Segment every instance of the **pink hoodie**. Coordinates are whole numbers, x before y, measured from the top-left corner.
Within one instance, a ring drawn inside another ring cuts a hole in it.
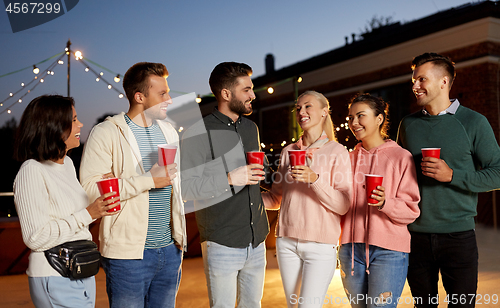
[[[354,193],[350,209],[343,219],[343,229],[341,239],[341,244],[350,243],[364,243],[370,245],[374,245],[382,248],[409,253],[410,249],[410,236],[407,225],[413,222],[420,214],[418,205],[420,198],[413,157],[410,152],[402,148],[395,142],[388,139],[384,144],[367,151],[359,143],[350,154],[353,173]],[[384,176],[382,185],[385,189],[385,204],[381,210],[376,207],[368,205],[366,196],[364,174],[376,174]]]
[[[323,243],[337,244],[340,234],[340,226],[341,216],[346,213],[351,202],[352,188],[352,172],[348,152],[342,145],[334,141],[329,141],[313,152],[312,161],[310,168],[320,176],[313,184],[300,183],[293,180],[288,170],[289,163],[288,150],[299,149],[300,142],[288,146],[282,150],[279,168],[274,177],[274,181],[271,190],[262,194],[265,206],[269,209],[278,209],[281,205],[276,233],[278,237],[284,236],[298,239]]]

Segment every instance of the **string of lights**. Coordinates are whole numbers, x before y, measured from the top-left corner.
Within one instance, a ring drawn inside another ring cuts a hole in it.
[[[257,93],[257,92],[266,91],[270,94],[273,94],[274,92],[274,87],[276,87],[280,85],[288,82],[294,79],[294,77],[291,77],[275,83],[269,86],[264,86],[253,90]],[[301,82],[303,80],[301,79],[297,82]],[[300,76],[299,78],[301,78]]]
[[[5,102],[10,99],[17,95],[17,94],[25,89],[25,88],[30,86],[33,82],[37,81],[38,77],[36,76],[27,84],[26,85],[23,81],[21,84],[21,88],[17,91],[13,93],[11,92],[7,98],[0,102],[0,107],[2,107]]]
[[[62,53],[59,53],[46,59],[34,64],[35,65],[29,66],[28,66],[24,68],[8,73],[1,75],[0,74],[0,78],[8,76],[22,71],[28,69],[35,68],[36,66],[46,62],[63,54],[64,54],[64,52],[60,52]]]
[[[116,83],[120,82],[122,74],[117,73],[89,59],[85,57],[81,56],[81,52],[77,57],[78,50],[76,53],[75,51],[75,56],[79,61],[79,58],[84,59],[90,63],[110,73],[114,76],[114,80]],[[185,92],[173,90],[170,92],[182,94],[187,94],[191,92]],[[88,68],[90,71],[90,67],[86,64],[86,69]],[[98,73],[101,77],[102,72]],[[94,75],[95,74],[97,72],[93,71]],[[100,77],[96,75],[97,79],[98,78]],[[109,84],[108,87],[109,89]]]
[[[99,72],[99,73],[92,68],[83,60],[83,56],[77,51],[75,54],[77,61],[83,63],[81,64],[85,66],[85,72],[91,71],[94,74],[96,78],[96,82],[98,82],[101,80],[107,84],[107,88],[115,90],[118,94],[119,99],[124,97],[124,95],[119,89],[114,86],[103,77],[104,73],[103,72]],[[113,78],[116,83],[120,82],[119,74],[117,74],[117,76]],[[95,64],[95,63],[85,58],[85,60],[87,60]]]
[[[85,58],[85,60],[95,65],[96,66],[101,68],[107,71],[113,75],[113,76],[117,76],[114,78],[116,79],[117,77],[118,81],[115,80],[115,82],[119,82],[120,78],[121,75],[118,73],[116,73],[105,67],[87,58]],[[76,57],[76,52],[75,55]]]
[[[60,53],[58,58],[40,75],[38,75],[40,71],[36,65],[33,65],[33,72],[37,75],[27,84],[21,83],[21,89],[14,93],[10,93],[8,98],[0,102],[0,107],[3,107],[4,103],[11,98],[12,98],[20,92],[25,89],[34,82],[37,81],[31,89],[25,91],[16,101],[0,112],[0,115],[4,113],[12,113],[11,108],[18,103],[22,103],[24,97],[33,91],[39,84],[44,83],[46,77],[55,75],[53,70],[57,65],[61,63],[61,59],[66,55],[64,53]],[[51,59],[55,57],[51,57]],[[42,63],[47,61],[43,61]]]
[[[21,88],[14,92],[10,92],[7,98],[0,102],[0,107],[3,107],[8,100],[14,98],[21,92],[27,88],[33,83],[35,83],[34,87],[24,93],[18,100],[18,101],[7,107],[7,110],[0,111],[0,115],[6,112],[11,113],[10,109],[18,102],[33,90],[41,83],[43,83],[44,78],[47,74],[46,71],[42,77],[38,76],[40,70],[37,66],[57,57],[56,61],[49,66],[48,72],[54,74],[52,71],[57,64],[64,64],[62,57],[68,53],[73,53],[67,47],[64,52],[59,53],[34,64],[34,65],[25,67],[15,71],[0,75],[0,78],[4,77],[32,68],[33,72],[36,76],[27,84],[21,82]],[[114,76],[113,80],[117,83],[121,81],[121,74],[114,72],[106,67],[95,62],[90,59],[83,57],[80,51],[75,51],[74,55],[77,61],[79,60],[85,67],[85,71],[91,71],[95,76],[97,81],[103,80],[104,82],[108,84],[108,89],[114,89],[118,94],[120,99],[124,97],[123,93],[111,83],[103,78],[103,72],[98,72],[89,66],[87,63],[88,62],[110,73]],[[266,86],[253,90],[256,92],[266,91],[271,95],[274,91],[274,87],[278,86],[292,80],[292,78],[288,78],[278,82],[270,86]],[[196,101],[200,103],[204,97],[213,97],[212,93],[205,95],[197,95]],[[185,92],[171,90],[172,92],[182,94],[188,94]]]
[[[290,77],[267,86],[263,86],[254,90],[255,93],[266,91],[271,95],[274,93],[274,88],[281,85],[291,81],[301,83],[304,79],[300,76],[296,77]],[[91,71],[96,77],[96,81],[102,80],[108,83],[108,89],[114,88],[113,89],[122,95],[121,92],[104,79],[102,78],[103,74],[102,72],[98,73],[87,65],[83,60],[81,60],[86,67],[85,71]],[[92,61],[90,59],[84,58],[84,59],[93,64],[109,72],[114,75],[116,74],[115,82],[119,82],[120,75]],[[212,93],[202,96],[198,94],[196,100],[197,104],[201,102],[203,98],[213,97],[214,95]],[[348,131],[349,127],[347,122],[341,124],[334,129],[338,132],[343,128]],[[269,147],[269,151],[273,152],[276,145],[270,144]],[[76,60],[83,59],[81,53],[77,56],[75,52]],[[283,141],[280,145],[282,149],[287,143],[287,141]],[[261,143],[261,146],[264,150],[267,146],[263,143]],[[174,92],[184,94],[188,93],[177,91],[171,90]],[[297,140],[293,137],[290,142],[294,142]],[[347,150],[352,151],[352,148]],[[292,112],[296,110],[293,108]],[[346,117],[346,122],[348,119]]]
[[[85,68],[85,72],[91,72],[95,77],[96,82],[102,81],[106,84],[108,89],[112,89],[117,92],[120,99],[124,97],[124,94],[110,82],[103,77],[104,73],[101,71],[99,72],[90,66],[89,63],[112,74],[114,82],[118,84],[121,80],[121,75],[87,58],[84,58],[80,51],[73,51],[69,49],[69,45],[67,45],[65,51],[41,61],[33,65],[33,72],[36,76],[27,84],[21,83],[21,89],[15,92],[11,92],[7,98],[0,102],[0,107],[3,107],[4,103],[13,98],[32,84],[35,83],[33,87],[25,92],[19,99],[5,109],[0,111],[0,115],[6,112],[11,114],[11,108],[17,103],[22,103],[24,97],[32,91],[41,83],[43,83],[46,76],[55,74],[53,70],[57,64],[65,64],[62,60],[63,57],[72,53],[77,61],[81,62]],[[283,79],[270,85],[267,85],[253,90],[257,92],[267,91],[271,96],[274,92],[274,88],[283,84],[293,81],[295,85],[303,81],[301,76]],[[57,57],[58,57],[55,62],[50,65],[48,69],[39,76],[40,69],[36,66]],[[196,100],[197,103],[201,103],[203,97],[204,98],[212,97],[215,96],[211,93],[203,96],[198,94]],[[0,75],[0,78],[31,68],[31,66],[13,72],[2,75]],[[337,132],[342,128],[348,129],[348,124],[344,123],[336,127]],[[283,147],[288,143],[284,140],[279,146]],[[272,152],[274,149],[271,143],[268,148]],[[171,90],[175,93],[187,94],[188,93]],[[262,148],[266,148],[266,144],[261,144]],[[297,96],[297,87],[295,86],[294,85],[296,94]],[[291,142],[295,142],[295,138],[292,138]],[[69,79],[68,81],[68,94],[69,92]]]

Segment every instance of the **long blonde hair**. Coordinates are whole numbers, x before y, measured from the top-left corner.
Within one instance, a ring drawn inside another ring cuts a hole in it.
[[[327,116],[323,124],[323,129],[325,132],[329,140],[333,141],[337,141],[334,131],[334,126],[331,118],[330,111],[330,105],[328,100],[324,95],[320,93],[315,91],[310,90],[303,93],[297,98],[297,102],[302,97],[308,95],[310,95],[316,98],[320,103],[322,108],[326,108],[328,109]]]

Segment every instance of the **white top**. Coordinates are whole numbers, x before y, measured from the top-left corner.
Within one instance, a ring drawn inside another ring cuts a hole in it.
[[[14,182],[14,199],[20,223],[24,243],[32,250],[29,259],[29,265],[26,274],[31,277],[60,276],[50,265],[44,256],[44,251],[65,242],[85,239],[91,240],[92,236],[87,226],[93,221],[86,208],[89,204],[87,195],[78,181],[72,160],[66,156],[62,165],[51,161],[38,162],[32,159],[25,161],[21,167]]]

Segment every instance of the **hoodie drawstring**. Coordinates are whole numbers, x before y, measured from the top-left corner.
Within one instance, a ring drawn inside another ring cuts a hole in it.
[[[365,240],[364,238],[365,250],[366,272],[369,276],[370,272],[369,270],[370,262],[369,248],[368,239],[369,215],[370,211],[370,207],[367,202],[365,213]],[[355,275],[354,274],[354,237],[355,233],[354,222],[354,217],[356,216],[357,202],[357,194],[355,194],[353,202],[354,206],[353,209],[353,213],[351,216],[351,241],[352,245],[351,256],[351,276]],[[377,155],[378,147],[371,156],[370,166],[370,170],[369,174],[373,174],[374,170],[375,162]],[[360,151],[364,150],[361,146],[357,154],[355,166],[354,171],[355,178],[357,173],[356,172],[359,165],[359,161],[361,156]]]
[[[370,214],[369,216],[370,211],[370,207],[367,202],[366,206],[365,225],[365,255],[367,267],[366,268],[366,272],[369,276],[370,273],[369,268],[370,264],[369,259],[370,261],[369,248],[369,234],[368,230],[369,226]],[[378,147],[377,147],[374,152],[371,156],[370,167],[370,173],[368,174],[372,174],[374,173],[375,161],[377,157],[378,149],[379,151]],[[371,191],[370,194],[372,193]]]
[[[354,240],[355,232],[354,223],[356,214],[357,206],[356,207],[357,201],[357,194],[354,194],[353,207],[353,212],[351,216],[351,241],[350,239],[351,245],[351,276],[355,275],[354,274],[354,247],[355,245]],[[360,156],[358,151],[356,158],[356,160],[354,170],[354,174],[356,178],[356,172],[358,165],[359,167],[359,162]],[[357,179],[353,178],[354,182]]]

